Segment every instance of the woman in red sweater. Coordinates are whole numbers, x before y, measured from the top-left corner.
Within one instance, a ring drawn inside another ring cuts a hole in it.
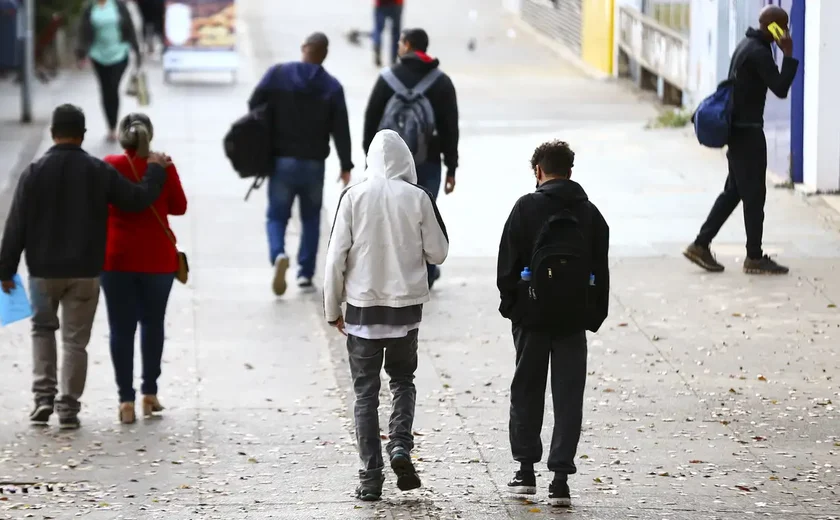
[[[129,424],[135,421],[135,392],[133,384],[134,346],[135,333],[139,322],[142,366],[143,415],[148,416],[163,409],[157,397],[157,380],[160,375],[164,338],[164,321],[168,299],[178,266],[177,250],[167,216],[186,214],[187,201],[177,172],[173,164],[167,170],[167,179],[159,197],[151,208],[138,213],[128,213],[113,206],[109,208],[108,231],[105,266],[101,278],[101,286],[105,296],[110,330],[110,348],[119,394],[119,418],[122,423]],[[104,160],[130,180],[137,182],[145,175],[150,142],[153,132],[152,123],[146,115],[137,113],[126,116],[120,124],[119,135],[125,154],[107,156]]]

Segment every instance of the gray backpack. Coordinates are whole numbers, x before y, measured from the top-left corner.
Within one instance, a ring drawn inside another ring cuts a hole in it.
[[[380,73],[382,77],[395,93],[386,105],[383,116],[379,125],[379,130],[389,129],[398,133],[406,143],[413,154],[416,164],[422,164],[427,160],[429,144],[436,131],[434,111],[425,93],[442,74],[439,69],[433,69],[412,89],[408,89],[397,78],[391,69],[387,69]]]

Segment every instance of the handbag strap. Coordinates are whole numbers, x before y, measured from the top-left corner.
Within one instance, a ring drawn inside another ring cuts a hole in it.
[[[167,237],[177,252],[177,246],[176,241],[171,231],[165,223],[153,205],[150,205],[149,208],[155,216],[161,227],[164,231]],[[125,156],[128,160],[130,166],[135,180],[139,183],[141,180],[139,176],[133,161],[132,157],[126,153]]]

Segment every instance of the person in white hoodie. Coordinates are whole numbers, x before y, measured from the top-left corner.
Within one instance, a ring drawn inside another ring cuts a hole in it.
[[[328,247],[324,292],[325,316],[328,322],[346,336],[349,361],[355,394],[355,420],[357,440],[362,467],[359,471],[360,484],[356,491],[357,498],[366,501],[380,500],[384,478],[378,414],[381,369],[383,365],[390,378],[393,406],[389,429],[389,441],[386,447],[399,489],[404,491],[419,488],[421,483],[410,457],[414,445],[412,432],[416,397],[414,374],[417,367],[418,329],[421,321],[423,304],[430,300],[427,264],[441,265],[447,257],[449,244],[446,228],[431,194],[418,185],[414,159],[407,145],[395,131],[383,130],[375,135],[368,152],[365,180],[344,190],[339,201]],[[346,310],[342,314],[341,303],[346,302]]]

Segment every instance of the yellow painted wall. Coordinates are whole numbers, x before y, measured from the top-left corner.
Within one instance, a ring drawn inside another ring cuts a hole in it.
[[[614,27],[614,0],[583,0],[582,43],[582,58],[586,63],[607,74],[612,74]]]

